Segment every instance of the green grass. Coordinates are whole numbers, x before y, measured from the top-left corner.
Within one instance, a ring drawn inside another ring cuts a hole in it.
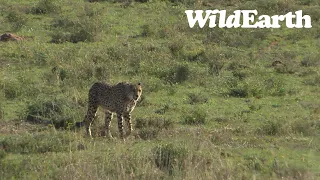
[[[103,1],[91,3],[83,0],[73,0],[69,2],[58,0],[34,0],[30,1],[4,0],[0,2],[0,33],[11,32],[26,38],[23,42],[0,42],[0,176],[4,179],[307,179],[320,179],[320,172],[320,79],[319,51],[320,3],[315,0],[275,0],[269,1],[231,0],[223,1],[155,0],[143,3],[133,2],[128,6],[119,1]],[[83,120],[87,106],[87,94],[90,87],[95,81],[103,81],[112,84],[122,81],[143,82],[143,96],[132,114],[135,129],[125,142],[120,142],[115,116],[112,122],[111,132],[116,139],[112,141],[100,136],[100,132],[103,127],[103,113],[99,110],[97,120],[93,128],[94,139],[87,138],[83,129],[74,129],[72,124]],[[217,8],[230,10],[241,9],[257,9],[260,14],[281,14],[299,9],[311,15],[313,29],[223,29],[195,28],[190,30],[184,11],[188,9],[213,9]],[[280,60],[281,64],[271,65]]]

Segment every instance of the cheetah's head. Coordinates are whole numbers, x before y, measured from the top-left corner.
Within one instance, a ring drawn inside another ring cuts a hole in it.
[[[141,83],[137,83],[139,84],[132,84],[130,87],[130,93],[127,95],[130,97],[127,97],[131,100],[137,101],[141,97],[142,91],[142,87]]]

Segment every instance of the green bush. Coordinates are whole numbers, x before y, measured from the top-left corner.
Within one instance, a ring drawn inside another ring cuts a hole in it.
[[[7,99],[11,100],[16,98],[20,96],[22,93],[19,83],[16,81],[11,81],[9,82],[4,84],[0,84],[2,85],[2,89],[4,93],[4,97]]]
[[[206,39],[205,37],[204,42],[209,44],[210,43],[214,43],[219,44],[223,43],[226,32],[226,30],[222,28],[215,28],[215,30],[214,31],[210,30],[209,29],[207,33],[206,34]]]
[[[249,76],[250,75],[250,71],[244,70],[236,70],[232,71],[233,76],[239,79],[239,80],[243,80]]]
[[[309,6],[312,2],[314,0],[297,0],[297,3],[301,5],[308,5]]]
[[[31,9],[31,12],[34,14],[45,14],[59,12],[61,8],[57,5],[58,4],[53,1],[55,0],[40,0],[36,6]]]
[[[231,137],[231,133],[223,132],[221,132],[215,131],[210,134],[211,135],[210,137],[210,141],[216,145],[222,144],[226,144],[231,142],[232,141]]]
[[[209,98],[208,96],[202,93],[194,94],[196,93],[190,93],[189,95],[188,93],[188,98],[187,102],[190,104],[194,105],[195,104],[203,103],[207,103]]]
[[[241,85],[231,88],[230,89],[228,95],[234,97],[244,98],[249,96],[250,94],[249,90],[250,92],[250,90],[247,85]]]
[[[320,133],[320,121],[315,121],[317,120],[312,121],[310,120],[306,121],[302,120],[297,120],[297,121],[290,123],[289,127],[290,126],[293,132],[293,133],[298,134],[302,134],[300,135],[306,136],[319,135]]]
[[[43,133],[33,134],[13,135],[6,138],[0,142],[4,148],[6,152],[14,153],[27,154],[35,153],[56,152],[63,152],[71,150],[76,150],[76,145],[72,146],[70,145],[77,142],[76,141],[70,134],[62,133],[58,133],[47,132]]]
[[[158,92],[159,90],[166,89],[168,88],[160,78],[154,77],[149,77],[146,79],[141,80],[143,81],[143,91],[148,92]]]
[[[211,60],[208,65],[209,67],[209,73],[213,75],[219,76],[225,63],[221,60],[217,60],[213,59],[215,60]]]
[[[7,154],[4,150],[0,149],[0,162],[1,160],[1,159],[5,158]]]
[[[205,43],[210,44],[212,43],[225,46],[238,48],[239,47],[249,47],[256,43],[257,43],[263,40],[267,37],[268,31],[269,30],[264,30],[260,29],[256,30],[240,29],[227,29],[227,30],[223,28],[215,28],[214,31],[210,30],[206,33],[206,37],[204,41]]]
[[[227,68],[227,70],[233,71],[247,69],[245,68],[249,68],[248,62],[246,60],[245,62],[241,61],[234,61],[230,62]]]
[[[190,72],[189,68],[188,67],[188,66],[181,65],[183,66],[178,66],[176,69],[175,73],[175,77],[174,81],[177,83],[180,83],[184,81],[188,80]]]
[[[312,179],[313,177],[311,176],[309,171],[308,168],[301,164],[293,163],[283,162],[283,160],[278,160],[274,159],[274,162],[272,168],[272,169],[276,176],[280,178],[284,177],[288,179]]]
[[[181,171],[184,169],[185,165],[185,159],[187,156],[188,152],[186,148],[175,146],[177,145],[171,144],[167,144],[163,145],[159,145],[152,149],[155,163],[158,168],[163,171],[169,174],[170,175],[174,175],[176,170],[177,171]]]
[[[3,104],[4,103],[0,102],[0,119],[1,121],[4,117],[4,113]],[[0,93],[1,93],[1,92],[0,91]]]
[[[191,5],[195,2],[194,1],[190,0],[167,0],[170,2],[176,4],[178,4]]]
[[[320,12],[319,7],[320,3],[319,2],[318,6],[311,6],[307,7],[304,9],[303,10],[304,13],[310,15],[311,19],[312,17],[312,22],[318,21],[319,23],[320,17]],[[309,0],[305,0],[307,1]]]
[[[184,49],[183,54],[183,58],[191,62],[207,62],[208,60],[207,54],[206,54],[204,49],[200,47],[201,48],[197,47],[188,47],[192,49],[190,50],[188,50]]]
[[[284,73],[292,74],[298,71],[297,70],[297,69],[293,63],[289,64],[291,65],[278,65],[274,67],[276,72],[279,73],[286,74]]]
[[[139,128],[138,134],[139,138],[143,139],[144,140],[156,139],[157,138],[160,131],[159,129],[155,128],[141,128],[140,130]]]
[[[67,42],[67,41],[71,42],[71,34],[68,32],[55,32],[51,34],[51,42],[54,43],[60,43]]]
[[[23,112],[23,117],[28,121],[33,123],[48,124],[52,124],[57,128],[70,128],[73,123],[73,121],[72,116],[76,114],[77,105],[64,99],[60,98],[54,98],[50,99],[46,98],[42,99],[40,98],[30,103],[29,103],[24,113]]]
[[[43,76],[50,85],[54,85],[54,83],[57,83],[58,85],[62,82],[67,78],[69,77],[67,70],[64,68],[59,66],[55,66],[50,70],[52,71],[48,71],[43,74]]]
[[[308,67],[316,67],[320,65],[320,59],[319,54],[313,54],[315,53],[311,54],[310,54],[303,58],[303,60],[301,62],[301,66]]]
[[[62,43],[67,41],[70,42],[74,43],[83,42],[91,42],[96,41],[96,38],[102,30],[102,24],[98,18],[86,16],[82,16],[72,19],[69,17],[61,17],[54,20],[54,22],[51,27],[52,27],[54,31],[55,32],[51,34],[51,38],[52,38],[51,42],[56,43]]]
[[[98,66],[100,67],[96,67],[95,70],[95,75],[94,73],[95,78],[99,80],[100,81],[107,81],[109,77],[109,74],[106,67],[104,66]]]
[[[283,79],[278,77],[270,77],[263,82],[265,90],[267,93],[273,96],[282,96],[286,94],[287,93],[285,88],[285,84]]]
[[[265,166],[264,167],[264,162],[265,158],[259,157],[258,155],[254,154],[250,155],[246,155],[244,158],[244,159],[246,162],[247,167],[252,170],[260,172],[264,170],[267,170]]]
[[[283,123],[282,123],[278,120],[266,120],[266,121],[262,123],[262,125],[258,128],[256,132],[261,135],[266,135],[273,136],[278,135],[285,134],[285,133],[283,129]]]
[[[207,119],[206,120],[207,113],[203,110],[199,108],[191,111],[187,114],[183,116],[183,122],[182,122],[183,124],[192,125],[201,125],[205,124]]]
[[[161,118],[147,118],[149,119],[143,118],[137,118],[136,121],[135,128],[141,129],[144,128],[152,128],[165,129],[169,129],[173,127],[173,121]]]
[[[161,69],[161,71],[157,73],[156,73],[158,77],[172,84],[181,83],[188,80],[190,73],[189,67],[186,65],[181,65],[168,69]]]
[[[292,11],[292,9],[295,9],[295,2],[294,4],[293,0],[271,0],[269,1],[259,0],[257,1],[256,2],[256,8],[260,9],[261,12],[265,13],[265,12],[269,14],[275,14],[273,13],[280,14],[284,14],[290,11]]]
[[[11,24],[12,28],[14,31],[18,31],[26,24],[27,20],[26,15],[23,13],[16,10],[17,11],[10,11],[8,15],[6,17],[7,21]]]
[[[152,118],[148,119],[142,118],[137,118],[136,121],[135,128],[139,129],[138,130],[138,134],[141,139],[145,139],[144,140],[157,138],[159,133],[163,130],[165,130],[173,128],[173,121],[160,118]]]
[[[306,79],[304,80],[304,84],[312,86],[320,86],[320,75],[317,75],[311,78]]]
[[[145,3],[150,1],[148,0],[135,0],[135,2]]]
[[[169,45],[169,48],[171,52],[174,56],[178,56],[181,55],[183,47],[186,46],[183,44],[185,44],[183,40],[179,39],[174,41]]]
[[[151,25],[147,24],[145,25],[144,25],[140,28],[142,28],[142,33],[140,34],[144,37],[149,37],[153,36],[157,34],[155,27]]]
[[[34,102],[31,104],[27,106],[27,114],[29,115],[40,116],[48,118],[53,116],[57,114],[62,114],[64,102],[60,101],[56,99],[45,101],[39,100],[39,102]]]

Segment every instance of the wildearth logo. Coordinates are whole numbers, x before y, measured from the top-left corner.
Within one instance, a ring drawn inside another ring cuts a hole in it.
[[[205,15],[203,18],[203,10],[186,10],[185,13],[186,13],[190,29],[193,28],[198,21],[199,28],[203,28],[209,19],[209,28],[213,28],[217,26],[217,23],[219,28],[239,28],[237,27],[246,28],[279,28],[282,26],[279,24],[281,21],[285,21],[286,27],[289,28],[312,28],[311,21],[311,17],[308,15],[303,15],[302,10],[296,11],[294,15],[291,11],[284,15],[274,15],[270,17],[269,15],[261,15],[256,18],[258,14],[258,10],[235,10],[232,15],[226,17],[226,10],[220,10],[215,9],[215,10],[205,10]],[[219,15],[218,24],[217,21],[217,15]],[[302,23],[304,19],[304,24]]]

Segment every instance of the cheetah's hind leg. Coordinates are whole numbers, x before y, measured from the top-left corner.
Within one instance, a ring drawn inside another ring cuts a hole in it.
[[[92,124],[95,118],[94,118],[96,114],[98,107],[97,105],[89,103],[88,108],[87,114],[86,114],[83,122],[84,122],[86,130],[87,135],[91,137],[92,139],[91,126]]]
[[[114,139],[113,138],[110,131],[110,126],[112,117],[112,113],[108,111],[106,111],[105,114],[105,136],[110,139]]]
[[[125,141],[124,137],[123,126],[123,118],[121,113],[117,113],[118,125],[119,135],[120,133],[120,140],[121,138],[124,142]]]

